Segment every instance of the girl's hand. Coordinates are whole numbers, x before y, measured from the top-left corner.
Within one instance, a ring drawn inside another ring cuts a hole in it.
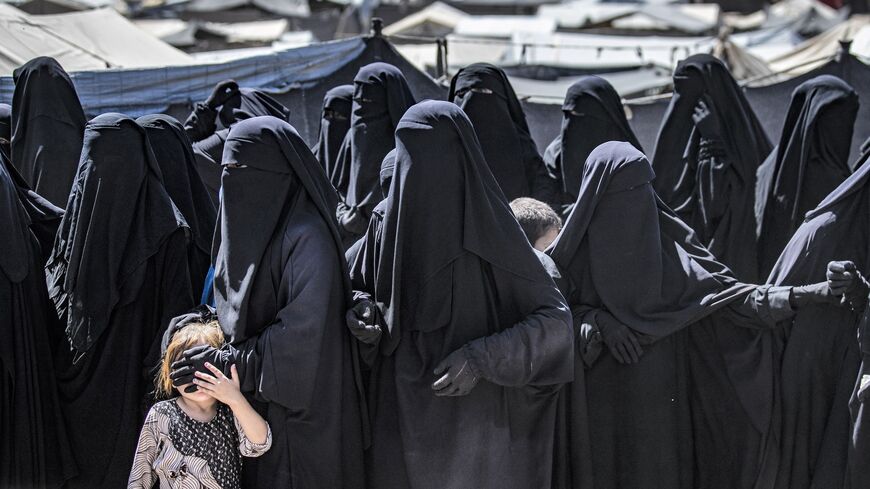
[[[213,375],[200,372],[195,373],[196,378],[193,382],[200,390],[208,394],[218,401],[232,407],[245,400],[240,391],[240,383],[235,363],[230,367],[231,376],[227,377],[222,371],[210,363],[206,362],[205,366]]]

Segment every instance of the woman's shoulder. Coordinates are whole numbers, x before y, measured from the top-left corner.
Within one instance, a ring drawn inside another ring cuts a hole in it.
[[[146,424],[150,422],[157,422],[162,419],[167,419],[171,417],[177,408],[176,399],[170,399],[168,400],[160,401],[154,404],[150,409],[146,418]]]

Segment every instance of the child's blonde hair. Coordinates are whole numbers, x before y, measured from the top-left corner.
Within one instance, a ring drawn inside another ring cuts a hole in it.
[[[223,333],[218,322],[213,320],[206,322],[194,322],[183,327],[174,333],[163,355],[159,372],[156,381],[156,393],[158,398],[169,398],[175,395],[176,391],[170,378],[171,365],[178,359],[184,351],[198,345],[204,344],[216,348],[221,348],[225,341]]]

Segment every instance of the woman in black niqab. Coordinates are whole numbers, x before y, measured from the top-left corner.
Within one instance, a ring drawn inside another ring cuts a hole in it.
[[[498,184],[509,201],[521,197],[534,197],[548,203],[551,199],[550,184],[544,163],[531,136],[522,107],[505,73],[499,67],[486,63],[475,63],[459,70],[451,81],[448,99],[462,108],[473,124],[486,161]]]
[[[23,201],[19,182],[9,173],[5,158],[0,154],[5,163],[0,166],[0,226],[3,230],[3,237],[0,241],[0,488],[60,488],[77,472],[67,436],[54,376],[54,358],[50,347],[52,330],[58,327],[45,286],[42,252]]]
[[[38,240],[43,263],[47,260],[59,225],[63,215],[63,210],[36,193],[12,164],[10,159],[11,151],[10,145],[11,135],[11,107],[7,104],[0,104],[0,162],[5,168],[17,190],[20,203],[28,215],[30,229]]]
[[[304,489],[364,487],[361,406],[355,381],[350,338],[344,325],[350,302],[350,285],[334,215],[338,199],[314,156],[292,125],[273,117],[257,117],[240,122],[231,129],[224,152],[223,193],[215,242],[215,300],[220,324],[231,347],[220,350],[205,347],[188,351],[171,376],[181,386],[207,361],[227,369],[232,362],[238,366],[242,391],[251,395],[272,428],[273,446],[264,456],[246,462],[244,473],[245,487],[258,488],[289,487]]]
[[[211,264],[211,245],[214,234],[217,213],[206,188],[196,169],[195,159],[190,142],[181,124],[171,116],[156,114],[138,118],[136,122],[145,129],[163,178],[163,184],[168,194],[184,218],[190,230],[189,265],[192,286],[196,288],[202,284],[205,279]]]
[[[755,232],[754,203],[756,171],[772,149],[764,130],[745,96],[723,63],[710,55],[698,54],[681,61],[674,72],[674,93],[660,129],[652,165],[656,174],[654,188],[661,199],[695,230],[700,241],[742,281],[755,282],[759,280],[756,248],[751,241]],[[696,125],[694,114],[700,112],[707,114]]]
[[[13,71],[14,89],[12,105],[11,161],[34,191],[58,207],[65,208],[72,187],[82,146],[82,140],[86,119],[73,84],[69,76],[53,58],[39,56]]]
[[[358,237],[364,233],[373,209],[382,199],[379,178],[381,163],[388,152],[395,147],[394,131],[401,117],[415,101],[403,74],[395,67],[386,63],[378,62],[361,67],[354,80],[355,88],[350,129],[345,140],[335,168],[339,178],[332,182],[344,201],[338,212],[340,224],[349,235]]]
[[[58,348],[58,383],[70,439],[79,469],[79,476],[68,483],[69,488],[121,488],[127,480],[152,383],[150,368],[157,363],[161,336],[171,318],[190,309],[194,304],[187,263],[186,223],[162,185],[161,173],[144,130],[131,118],[118,114],[104,114],[88,122],[77,178],[46,269],[50,296],[66,330],[67,348]]]
[[[550,178],[554,180],[558,189],[554,203],[564,218],[568,216],[576,201],[582,181],[583,166],[591,151],[604,142],[613,141],[626,141],[643,153],[643,150],[627,121],[620,97],[612,86],[605,79],[595,76],[585,76],[569,87],[562,107],[563,117],[560,134],[547,148],[544,154],[544,159]],[[563,160],[572,164],[563,165]]]
[[[586,365],[585,386],[573,384],[563,406],[570,446],[590,449],[571,453],[568,487],[660,488],[749,488],[762,478],[759,462],[776,451],[771,435],[775,422],[772,418],[775,379],[772,334],[776,321],[792,316],[792,288],[744,285],[697,240],[694,232],[660,201],[651,184],[655,176],[646,157],[627,142],[607,142],[592,151],[586,163],[577,202],[560,235],[548,251],[562,272],[561,287],[572,308],[579,344],[577,361]],[[638,338],[634,346],[612,339],[621,336]],[[602,353],[602,342],[608,346],[610,354]],[[827,300],[821,294],[809,300]],[[589,432],[588,446],[582,443]]]
[[[234,80],[225,80],[215,85],[212,93],[205,101],[196,103],[192,112],[184,122],[184,129],[193,145],[193,149],[197,164],[197,168],[212,198],[213,203],[217,206],[222,174],[221,160],[224,146],[229,130],[235,123],[250,118],[260,116],[273,116],[285,121],[289,121],[290,110],[261,90],[246,88],[239,88]]]
[[[802,223],[805,215],[851,174],[848,159],[855,121],[859,106],[858,96],[852,88],[839,78],[829,75],[822,75],[802,83],[794,91],[779,143],[758,170],[757,187],[755,205],[760,273],[762,277],[767,276],[794,232]]]
[[[785,344],[781,365],[782,429],[780,438],[781,456],[777,470],[776,489],[804,489],[820,487],[850,487],[846,480],[849,463],[856,478],[853,488],[867,487],[866,442],[866,421],[863,427],[859,416],[865,402],[852,397],[853,426],[850,426],[850,397],[860,380],[858,374],[862,356],[866,359],[870,351],[862,352],[856,340],[856,330],[863,312],[846,307],[818,306],[801,311],[792,319],[781,323],[779,331]],[[774,284],[815,281],[826,277],[821,269],[832,260],[851,260],[864,277],[870,276],[870,166],[867,162],[870,152],[864,152],[860,157],[858,169],[805,216],[804,221],[791,238],[774,267],[768,282]]]
[[[324,96],[318,142],[313,151],[331,182],[337,183],[338,179],[336,172],[336,162],[345,137],[349,129],[352,109],[354,89],[354,85],[341,85],[328,90]]]
[[[557,394],[562,384],[571,380],[572,354],[570,319],[562,298],[532,250],[484,160],[471,123],[458,106],[447,102],[425,101],[410,108],[396,128],[396,172],[383,208],[383,220],[373,220],[350,270],[355,289],[371,294],[384,314],[386,325],[371,372],[372,445],[367,455],[369,488],[458,488],[481,487],[526,488],[551,486]]]

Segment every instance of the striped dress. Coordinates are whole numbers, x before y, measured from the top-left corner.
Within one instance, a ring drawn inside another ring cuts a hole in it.
[[[151,489],[158,479],[160,489],[172,488],[177,489],[239,489],[243,457],[258,457],[270,448],[272,440],[271,428],[264,444],[255,444],[246,437],[240,425],[226,405],[218,403],[217,414],[208,422],[200,422],[187,415],[174,399],[155,404],[148,413],[141,433],[128,483],[128,489]]]

